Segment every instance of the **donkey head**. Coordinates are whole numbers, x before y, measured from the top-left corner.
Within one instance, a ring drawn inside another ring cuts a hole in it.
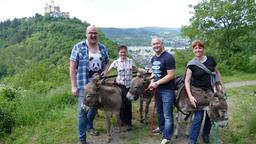
[[[228,111],[228,105],[225,98],[225,93],[223,89],[220,84],[221,83],[217,83],[214,87],[214,93],[209,99],[209,110],[207,111],[210,118],[213,122],[217,122],[217,124],[221,127],[223,127],[227,126],[228,120],[227,109]]]
[[[140,97],[139,96],[143,94],[143,93],[147,88],[150,82],[150,76],[151,74],[145,70],[141,69],[139,69],[136,77],[133,78],[131,82],[131,86],[128,92],[126,97],[130,100],[136,100]]]
[[[82,105],[82,108],[86,111],[90,108],[88,107],[92,107],[98,104],[99,94],[97,92],[99,88],[101,83],[100,76],[98,74],[94,74],[96,75],[93,75],[93,77],[92,81],[88,83],[85,87],[85,94]]]

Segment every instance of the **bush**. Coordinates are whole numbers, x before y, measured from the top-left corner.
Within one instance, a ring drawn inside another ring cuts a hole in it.
[[[0,137],[6,134],[7,133],[11,133],[11,131],[15,123],[15,118],[12,112],[7,108],[8,109],[3,109],[2,106],[2,99],[0,99],[1,100],[0,107],[1,107],[0,112],[0,120],[1,118],[0,125]]]
[[[254,73],[256,70],[256,64],[255,66],[256,60],[256,55],[250,57],[250,61],[248,65],[248,67],[245,71],[250,73]]]
[[[8,133],[11,133],[12,128],[15,126],[16,120],[15,122],[16,107],[18,103],[18,101],[17,99],[19,94],[17,90],[11,87],[3,86],[1,86],[0,89],[0,125],[0,137]]]

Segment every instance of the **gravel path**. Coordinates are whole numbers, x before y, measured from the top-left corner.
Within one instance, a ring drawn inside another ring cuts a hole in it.
[[[256,80],[252,80],[248,81],[234,82],[226,83],[225,86],[227,89],[230,88],[234,88],[243,86],[256,85]]]

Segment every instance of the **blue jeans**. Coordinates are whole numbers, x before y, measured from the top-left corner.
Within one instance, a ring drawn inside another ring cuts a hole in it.
[[[197,141],[197,139],[200,133],[201,125],[203,119],[204,111],[197,111],[195,112],[194,113],[194,119],[192,123],[191,128],[190,134],[189,136],[190,142],[196,143]],[[211,122],[207,114],[206,115],[205,122],[202,135],[208,135],[210,134],[211,126]]]
[[[90,107],[88,111],[86,113],[81,107],[81,105],[83,101],[85,94],[85,90],[83,89],[79,89],[78,102],[78,136],[80,141],[86,140],[86,131],[89,129],[93,129],[93,121],[95,116],[97,112],[97,108]]]
[[[173,105],[175,97],[174,92],[175,91],[171,90],[167,89],[169,90],[157,90],[156,93],[156,106],[158,117],[158,125],[160,129],[163,133],[163,138],[166,139],[171,140],[171,138],[173,134],[174,125],[173,112]]]

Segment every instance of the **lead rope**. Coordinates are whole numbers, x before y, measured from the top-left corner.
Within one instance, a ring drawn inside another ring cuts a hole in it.
[[[215,121],[214,123],[215,131],[214,140],[214,144],[219,144],[218,139],[218,125]]]
[[[154,115],[156,107],[156,89],[151,90],[153,91],[154,101],[154,106],[152,114],[151,127],[151,136],[153,131],[155,129],[154,124],[154,118],[155,120]]]

